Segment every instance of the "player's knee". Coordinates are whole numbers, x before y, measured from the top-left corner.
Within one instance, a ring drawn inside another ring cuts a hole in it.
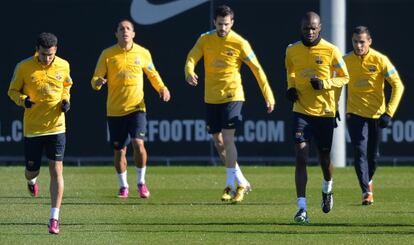
[[[40,169],[35,170],[31,170],[27,168],[26,167],[25,173],[26,179],[32,179],[38,176],[40,171],[38,170]]]
[[[118,141],[114,141],[112,142],[111,143],[111,147],[114,149],[112,150],[120,151],[124,149],[125,145],[122,143]]]
[[[133,139],[132,141],[132,145],[135,152],[142,153],[144,153],[146,151],[144,141],[140,139]]]
[[[41,164],[41,160],[27,160],[26,163],[26,174],[36,174],[36,177],[39,172]]]

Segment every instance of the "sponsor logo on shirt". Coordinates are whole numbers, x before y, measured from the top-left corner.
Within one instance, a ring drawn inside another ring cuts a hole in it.
[[[217,59],[212,62],[212,66],[216,68],[225,68],[226,66],[226,65],[225,61],[218,59]]]

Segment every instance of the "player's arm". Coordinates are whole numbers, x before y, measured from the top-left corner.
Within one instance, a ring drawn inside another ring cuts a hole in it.
[[[298,93],[296,89],[295,82],[295,76],[296,78],[294,66],[291,60],[290,54],[287,48],[285,58],[285,65],[287,76],[287,85],[286,98],[293,103],[297,101],[299,97],[298,98]]]
[[[392,89],[390,99],[387,105],[385,114],[386,113],[392,118],[395,113],[401,100],[404,90],[404,86],[399,76],[398,72],[391,62],[389,60],[387,57],[384,57],[383,64],[384,62],[384,68],[383,72],[385,79],[390,85]]]
[[[66,71],[66,77],[63,83],[63,89],[62,96],[62,100],[70,101],[70,90],[73,84],[73,82],[70,75],[70,68],[68,63]]]
[[[349,74],[346,65],[340,52],[336,47],[333,51],[332,56],[332,62],[331,64],[333,68],[333,73],[334,75],[329,79],[325,81],[323,81],[323,88],[325,89],[329,89],[333,87],[338,88],[340,88],[349,83]]]
[[[247,64],[250,69],[253,73],[256,79],[266,102],[267,109],[268,113],[272,112],[274,108],[275,104],[275,99],[271,88],[268,82],[267,76],[261,66],[250,45],[246,40],[243,44],[241,55],[242,61],[246,64]]]
[[[147,51],[145,55],[146,57],[146,62],[144,68],[143,66],[143,70],[154,89],[159,93],[160,97],[164,102],[168,102],[170,99],[170,93],[168,89],[161,79],[161,77],[155,67],[152,60],[151,54]]]
[[[197,41],[193,48],[190,51],[187,56],[186,62],[185,65],[185,78],[187,82],[188,83],[193,86],[196,86],[198,83],[198,76],[195,72],[195,67],[203,55],[202,46],[203,41],[201,36]]]
[[[72,86],[73,83],[70,74],[70,68],[68,63],[67,65],[66,72],[65,70],[66,75],[65,79],[63,83],[63,87],[61,103],[61,110],[66,113],[70,108],[70,90]]]
[[[16,67],[11,81],[9,87],[8,92],[8,96],[19,106],[25,107],[25,101],[27,97],[29,96],[22,93],[24,82],[23,76],[23,72],[19,63]]]
[[[92,80],[91,81],[91,85],[94,90],[100,90],[102,86],[102,85],[106,84],[107,80],[106,81],[107,68],[105,51],[103,51],[100,56],[97,63]]]
[[[289,51],[289,46],[286,50],[285,61],[285,65],[287,77],[287,88],[295,88],[295,78],[296,76],[294,66],[292,62],[291,63],[291,59]]]

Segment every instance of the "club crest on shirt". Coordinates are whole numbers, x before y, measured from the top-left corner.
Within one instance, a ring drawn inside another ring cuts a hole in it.
[[[63,77],[61,73],[60,72],[56,72],[55,77],[56,79],[60,81],[62,78]]]
[[[372,65],[368,67],[368,70],[372,73],[376,71],[376,67],[373,65]]]
[[[226,54],[229,56],[233,56],[234,54],[234,53],[233,49],[228,48],[226,51]]]
[[[140,65],[141,63],[141,59],[140,61],[139,57],[136,57],[134,62],[136,65]]]
[[[323,63],[322,58],[320,56],[316,56],[315,61],[315,63],[320,65],[321,64]]]

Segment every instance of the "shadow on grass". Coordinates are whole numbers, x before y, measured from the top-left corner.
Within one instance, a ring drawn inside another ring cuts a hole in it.
[[[389,223],[385,224],[381,223],[366,224],[358,223],[353,224],[349,223],[320,223],[304,225],[299,225],[294,223],[282,222],[189,222],[173,222],[167,223],[155,222],[151,223],[147,222],[128,222],[124,223],[102,222],[90,222],[86,223],[62,223],[61,226],[67,233],[109,233],[156,233],[160,234],[165,233],[191,233],[218,234],[275,235],[396,235],[409,236],[414,235],[414,230],[385,230],[388,228],[393,228],[414,227],[414,224],[405,224]],[[23,222],[0,222],[0,228],[16,226],[45,226],[45,223]],[[250,230],[256,226],[272,226],[273,230],[263,230],[263,228],[258,228],[261,230]],[[357,228],[357,230],[353,229],[336,229],[330,230],[324,228]],[[22,233],[19,235],[42,235],[37,233],[24,234]],[[227,229],[234,229],[241,225],[241,230],[224,230]],[[131,230],[131,226],[139,230]],[[0,235],[8,234],[0,231]],[[128,227],[123,229],[118,228],[124,226]],[[282,226],[289,226],[288,230]],[[198,229],[205,227],[202,231]],[[218,228],[224,225],[223,229]],[[277,230],[279,226],[282,230]],[[175,226],[179,226],[176,228],[171,228]]]
[[[257,203],[251,203],[245,202],[241,204],[233,204],[229,202],[178,202],[152,203],[147,200],[135,199],[138,200],[142,200],[139,202],[130,202],[126,200],[120,200],[117,202],[87,202],[83,203],[73,202],[64,202],[63,205],[105,205],[129,205],[134,206],[138,205],[151,206],[221,206],[225,205],[238,206],[281,206],[290,204],[288,203],[261,203],[263,202]]]
[[[368,228],[391,227],[414,227],[414,224],[383,223],[318,223],[313,223],[305,225],[301,225],[291,222],[167,222],[125,222],[121,223],[113,222],[98,222],[78,223],[65,222],[60,225],[65,226],[246,226],[244,227],[253,226],[291,226],[307,228],[308,227],[359,227]],[[0,222],[0,226],[27,225],[43,225],[46,223],[24,222]],[[410,233],[414,234],[414,230]]]

